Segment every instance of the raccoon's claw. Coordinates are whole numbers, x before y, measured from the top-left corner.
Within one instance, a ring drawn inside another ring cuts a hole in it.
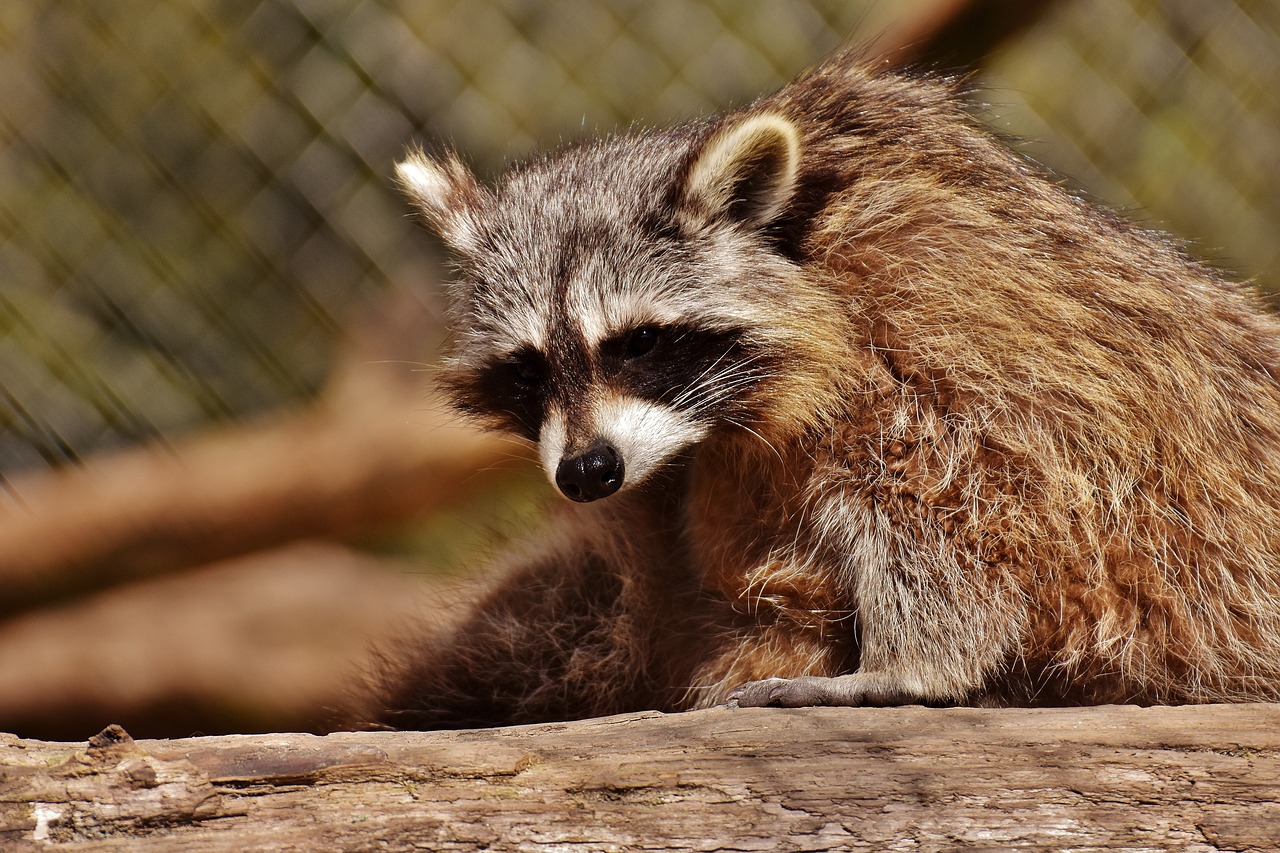
[[[920,697],[904,689],[890,678],[864,672],[835,677],[804,676],[793,678],[772,678],[747,683],[733,691],[728,698],[728,707],[744,707],[881,706],[913,703],[921,701]]]

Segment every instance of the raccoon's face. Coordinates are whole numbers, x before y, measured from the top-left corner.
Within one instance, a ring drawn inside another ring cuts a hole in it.
[[[565,496],[576,501],[593,501],[644,481],[655,470],[725,425],[750,430],[768,417],[770,385],[787,359],[791,281],[799,272],[771,245],[767,230],[791,197],[799,164],[798,135],[792,123],[776,115],[756,115],[714,130],[702,128],[608,141],[515,171],[491,193],[455,158],[412,154],[397,170],[405,190],[457,256],[460,272],[454,307],[455,350],[443,377],[460,408],[537,442],[546,474]]]

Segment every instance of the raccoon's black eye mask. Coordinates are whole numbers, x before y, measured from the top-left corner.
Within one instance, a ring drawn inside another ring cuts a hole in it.
[[[757,371],[758,355],[740,330],[711,330],[691,324],[643,325],[603,342],[600,348],[600,362],[605,374],[622,385],[627,392],[652,402],[686,408],[698,401],[699,408],[710,400],[731,397],[736,390],[744,390],[747,375]],[[692,388],[717,385],[725,394],[690,394]],[[697,414],[714,414],[708,410]],[[722,380],[736,378],[727,384]]]
[[[617,361],[628,361],[641,358],[661,349],[672,340],[671,328],[651,323],[641,325],[612,336],[601,343],[599,347],[599,354],[602,362]]]
[[[558,367],[542,352],[530,346],[495,358],[457,385],[459,407],[532,440],[537,440],[549,403],[569,404],[591,383],[605,383],[619,393],[684,410],[699,420],[711,421],[733,409],[770,373],[765,354],[739,329],[709,329],[693,324],[644,323],[624,330],[605,339],[594,352],[577,354]]]
[[[542,419],[545,402],[546,386],[550,377],[550,367],[544,355],[531,346],[503,358],[496,359],[479,370],[458,388],[458,401],[461,408],[471,413],[497,419],[502,425],[531,440],[536,440]]]

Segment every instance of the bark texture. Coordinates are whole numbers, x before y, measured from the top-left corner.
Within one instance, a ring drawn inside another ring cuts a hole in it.
[[[436,733],[344,733],[322,737],[288,734],[132,742],[117,728],[95,737],[90,746],[0,738],[0,849],[88,851],[540,850],[993,850],[1259,851],[1277,849],[1280,820],[1280,705],[1162,708],[1112,707],[1024,710],[932,709],[720,709],[667,716],[651,713],[520,728]]]

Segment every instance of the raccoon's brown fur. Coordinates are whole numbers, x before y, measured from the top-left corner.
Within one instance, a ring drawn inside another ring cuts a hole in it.
[[[1185,257],[1171,243],[1072,196],[974,124],[947,83],[868,71],[842,55],[737,113],[677,130],[606,143],[624,159],[629,146],[667,149],[636,166],[670,162],[670,174],[640,184],[680,227],[681,190],[706,165],[706,150],[756,119],[794,128],[799,170],[776,179],[778,212],[762,216],[759,240],[788,265],[776,310],[784,354],[756,387],[751,420],[720,425],[640,485],[598,502],[564,508],[535,548],[508,557],[489,590],[451,627],[394,648],[358,716],[397,728],[484,725],[719,704],[898,703],[1181,703],[1280,699],[1280,326],[1252,293]],[[466,173],[450,172],[450,198],[480,191]],[[419,198],[429,220],[449,239],[448,212]],[[455,236],[462,255],[481,255],[485,247]],[[784,156],[786,129],[763,154]]]

